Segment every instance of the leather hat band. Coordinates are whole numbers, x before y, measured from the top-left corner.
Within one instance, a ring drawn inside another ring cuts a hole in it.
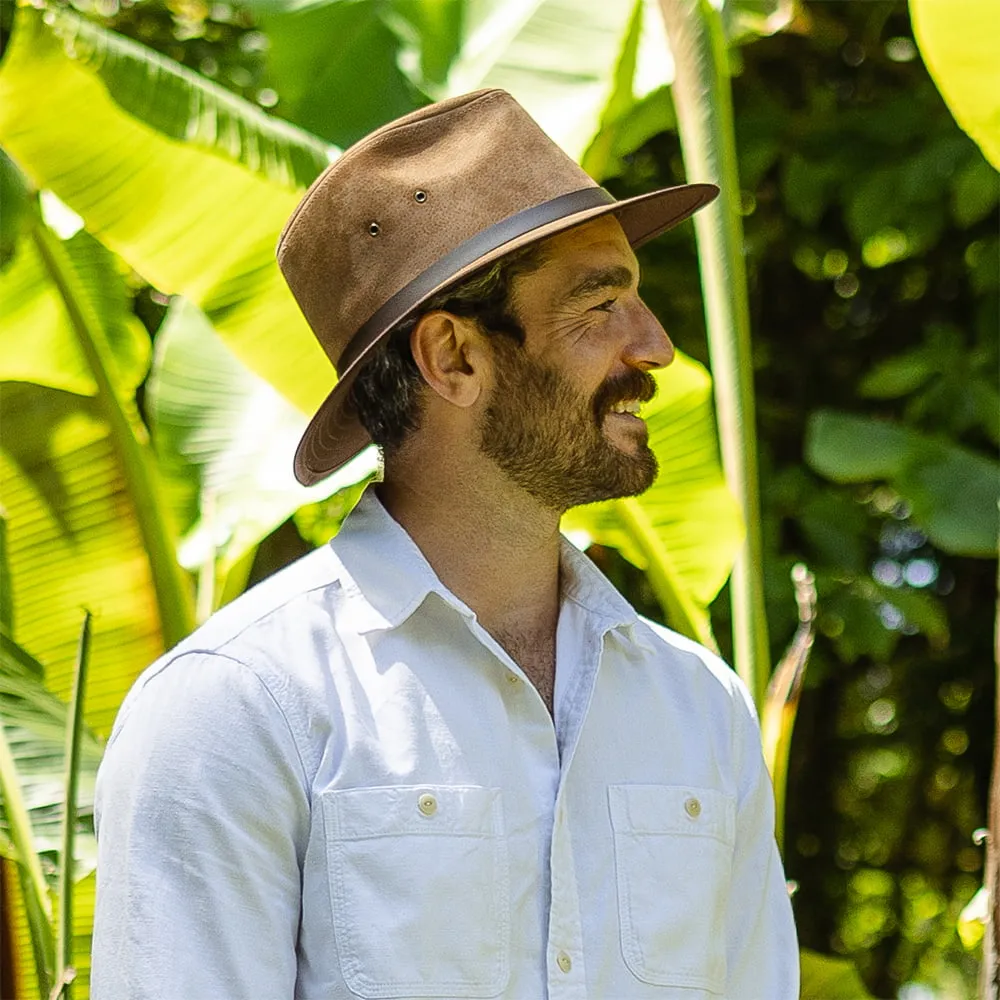
[[[514,214],[490,226],[461,243],[388,299],[355,333],[342,353],[337,365],[338,374],[342,375],[376,340],[426,297],[446,283],[450,277],[489,253],[535,229],[581,211],[613,203],[616,199],[602,187],[593,186],[565,194]]]

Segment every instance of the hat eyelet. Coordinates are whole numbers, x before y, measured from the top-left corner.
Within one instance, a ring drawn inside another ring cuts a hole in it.
[[[379,224],[374,221],[369,224],[368,228],[368,232],[370,236],[374,237],[378,236],[381,230]]]
[[[422,204],[426,202],[428,197],[427,192],[421,189],[417,189],[414,193],[413,197],[416,202]]]

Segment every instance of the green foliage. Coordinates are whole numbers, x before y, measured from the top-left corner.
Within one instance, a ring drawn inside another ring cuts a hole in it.
[[[304,185],[324,163],[323,145],[299,130],[273,120],[234,96],[218,97],[219,87],[188,72],[164,73],[162,56],[94,28],[70,12],[44,12],[26,7],[21,13],[0,74],[0,141],[38,188],[50,188],[83,219],[88,231],[164,294],[182,294],[201,307],[244,364],[264,374],[286,397],[306,411],[319,404],[332,383],[330,369],[281,278],[273,256],[277,234],[294,207]],[[168,130],[161,132],[162,114],[153,121],[133,117],[112,97],[90,53],[102,51],[115,57],[117,85],[174,109]],[[283,330],[281,345],[276,347],[274,330]],[[77,49],[77,36],[88,42]]]
[[[179,638],[191,626],[190,599],[173,556],[173,543],[157,497],[157,481],[133,395],[149,367],[149,339],[130,310],[131,296],[118,265],[105,248],[83,231],[64,242],[33,212],[31,220],[10,267],[0,277],[0,296],[3,302],[0,373],[10,380],[0,400],[5,433],[0,444],[0,466],[4,472],[4,501],[11,523],[9,554],[12,575],[17,581],[18,633],[22,642],[51,667],[49,681],[56,693],[68,694],[81,606],[88,604],[107,614],[97,648],[111,663],[131,663],[131,671],[95,697],[92,723],[105,728],[139,665],[136,658],[156,653],[163,635]],[[121,593],[125,578],[133,584],[128,594]]]
[[[66,957],[72,955],[74,928],[69,900],[77,890],[74,882],[81,880],[82,911],[93,907],[94,881],[86,877],[95,870],[96,850],[93,833],[93,791],[97,768],[103,748],[81,722],[78,696],[72,709],[46,690],[44,668],[13,639],[10,617],[0,622],[0,855],[14,862],[20,879],[20,896],[24,901],[22,932],[14,937],[14,960],[21,978],[36,982],[42,995],[63,969]],[[59,892],[58,945],[53,929],[53,901],[58,877]],[[6,560],[0,552],[0,578],[9,592],[10,577]],[[82,651],[76,675],[80,682],[85,675],[86,654]],[[89,951],[89,923],[85,928],[84,952]],[[27,966],[29,950],[33,956],[34,968]],[[82,954],[84,970],[90,963]]]
[[[408,9],[414,5],[372,3],[365,0],[338,0],[305,4],[283,0],[255,0],[247,5],[268,39],[267,78],[280,99],[276,111],[312,133],[344,148],[368,133],[374,124],[400,116],[430,101],[402,70],[405,42],[390,24],[404,20],[398,8]],[[420,27],[438,28],[439,22],[431,18],[403,23],[412,30],[415,43],[407,54],[418,75],[425,63]],[[446,21],[444,35],[453,39],[464,5],[452,2],[441,14]],[[332,57],[330,39],[337,39],[336,55]]]
[[[34,217],[27,238],[21,242],[11,266],[0,277],[3,305],[0,332],[0,378],[43,385],[81,395],[96,396],[99,391],[98,382],[71,321],[67,322],[64,299],[39,240],[35,237],[45,223]],[[89,302],[89,325],[99,340],[98,349],[113,369],[112,380],[126,399],[146,377],[150,359],[149,337],[132,311],[120,265],[109,252],[85,232],[78,232],[65,243],[66,259]]]
[[[273,239],[304,186],[342,143],[429,99],[491,83],[510,86],[540,120],[621,196],[682,180],[667,50],[655,3],[435,0],[258,5],[248,10],[150,1],[119,8],[23,10],[0,74],[0,139],[36,188],[53,190],[82,217],[86,231],[54,246],[91,317],[111,393],[102,389],[31,229],[41,224],[23,181],[0,154],[0,376],[0,464],[16,602],[0,588],[2,618],[16,614],[19,641],[47,666],[47,688],[68,694],[80,605],[97,608],[90,724],[104,732],[133,674],[162,647],[149,565],[106,404],[116,401],[138,440],[150,422],[169,532],[184,538],[183,560],[198,571],[202,613],[306,547],[327,540],[355,500],[359,484],[307,504],[256,549],[259,537],[302,500],[278,488],[255,507],[257,484],[272,480],[269,446],[247,455],[245,429],[267,407],[274,448],[327,391],[331,376],[273,266]],[[745,39],[790,25],[796,30],[731,51],[740,194],[751,301],[764,487],[764,566],[774,659],[795,625],[787,571],[800,558],[816,571],[819,628],[791,761],[787,861],[803,943],[855,958],[871,991],[885,997],[918,980],[959,995],[976,971],[953,931],[959,912],[981,883],[981,854],[969,837],[982,820],[981,789],[990,757],[992,566],[946,550],[988,552],[975,482],[986,500],[997,433],[997,175],[955,126],[915,56],[904,5],[748,2],[721,5],[727,37]],[[682,228],[642,250],[646,297],[686,353],[705,361],[700,296],[689,232]],[[692,479],[681,460],[665,472],[677,494],[600,525],[650,576],[624,571],[635,604],[673,570],[653,546],[636,544],[669,506],[682,511]],[[862,448],[833,448],[831,476],[848,462],[863,481],[832,483],[803,468],[804,428],[830,432],[830,416],[860,421],[864,435],[898,434],[876,477]],[[702,382],[689,410],[654,418],[656,445],[669,458],[679,445],[713,440],[705,422],[685,423],[709,407]],[[863,996],[848,970],[805,953],[806,996]],[[322,64],[295,55],[321,54],[301,25],[336,20],[358,32]],[[726,520],[704,566],[686,573],[700,603],[708,602],[734,522]],[[666,544],[670,565],[705,545],[708,505],[697,541]],[[77,933],[90,927],[93,877],[77,894]],[[299,129],[306,115],[325,116],[321,141]],[[727,609],[715,602],[716,632],[726,647]],[[155,342],[148,382],[149,342],[130,314],[141,315]],[[182,294],[162,327],[164,295]],[[699,466],[715,485],[717,466]]]
[[[21,790],[30,820],[35,853],[45,857],[50,875],[56,871],[53,861],[60,848],[60,826],[62,818],[65,734],[68,728],[67,705],[45,689],[45,672],[39,663],[4,631],[0,636],[0,711],[6,736],[21,783]],[[90,731],[85,730],[80,752],[82,769],[79,782],[77,833],[75,860],[81,877],[94,870],[96,859],[92,815],[94,779],[103,748]],[[4,854],[10,858],[11,836],[7,818],[0,815],[0,843],[5,845]]]
[[[817,471],[841,483],[886,481],[911,504],[913,520],[941,550],[962,555],[987,556],[996,554],[1000,527],[997,504],[1000,493],[1000,464],[946,440],[934,439],[907,428],[884,421],[819,410],[811,416],[806,441],[806,458]]]
[[[799,1000],[871,1000],[871,995],[865,988],[853,963],[842,959],[837,959],[806,950],[801,952],[801,973],[804,986]]]
[[[25,179],[16,166],[4,152],[0,149],[0,202],[3,206],[3,211],[0,215],[0,268],[6,267],[13,255],[14,249],[20,235],[22,219],[28,204],[29,196],[28,186]]]
[[[195,572],[207,567],[202,578],[202,614],[218,605],[212,597],[225,591],[226,575],[265,537],[303,505],[321,500],[371,474],[377,458],[371,450],[312,488],[301,487],[294,479],[289,460],[308,420],[269,384],[237,361],[202,312],[181,297],[174,298],[156,337],[156,356],[146,389],[145,402],[167,503],[181,536],[178,558],[183,566]]]

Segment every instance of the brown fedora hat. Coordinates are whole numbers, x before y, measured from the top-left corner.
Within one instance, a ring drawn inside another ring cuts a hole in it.
[[[566,155],[508,93],[493,88],[432,104],[386,125],[352,146],[317,178],[285,226],[276,249],[279,266],[304,315],[338,373],[337,384],[310,423],[295,453],[296,478],[306,486],[321,480],[371,442],[348,402],[350,386],[373,348],[392,327],[433,296],[508,253],[599,216],[614,213],[633,247],[663,232],[714,199],[719,190],[712,184],[682,184],[618,202]]]

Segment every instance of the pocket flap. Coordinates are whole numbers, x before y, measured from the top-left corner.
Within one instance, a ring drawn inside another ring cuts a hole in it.
[[[610,785],[608,791],[612,827],[617,834],[672,835],[709,836],[731,845],[735,836],[735,798],[716,789],[692,786],[638,785]]]
[[[477,786],[433,785],[429,784],[330,790],[323,794],[328,816],[333,822],[333,837],[342,840],[365,839],[382,836],[409,835],[500,836],[503,832],[502,802],[500,789]]]

